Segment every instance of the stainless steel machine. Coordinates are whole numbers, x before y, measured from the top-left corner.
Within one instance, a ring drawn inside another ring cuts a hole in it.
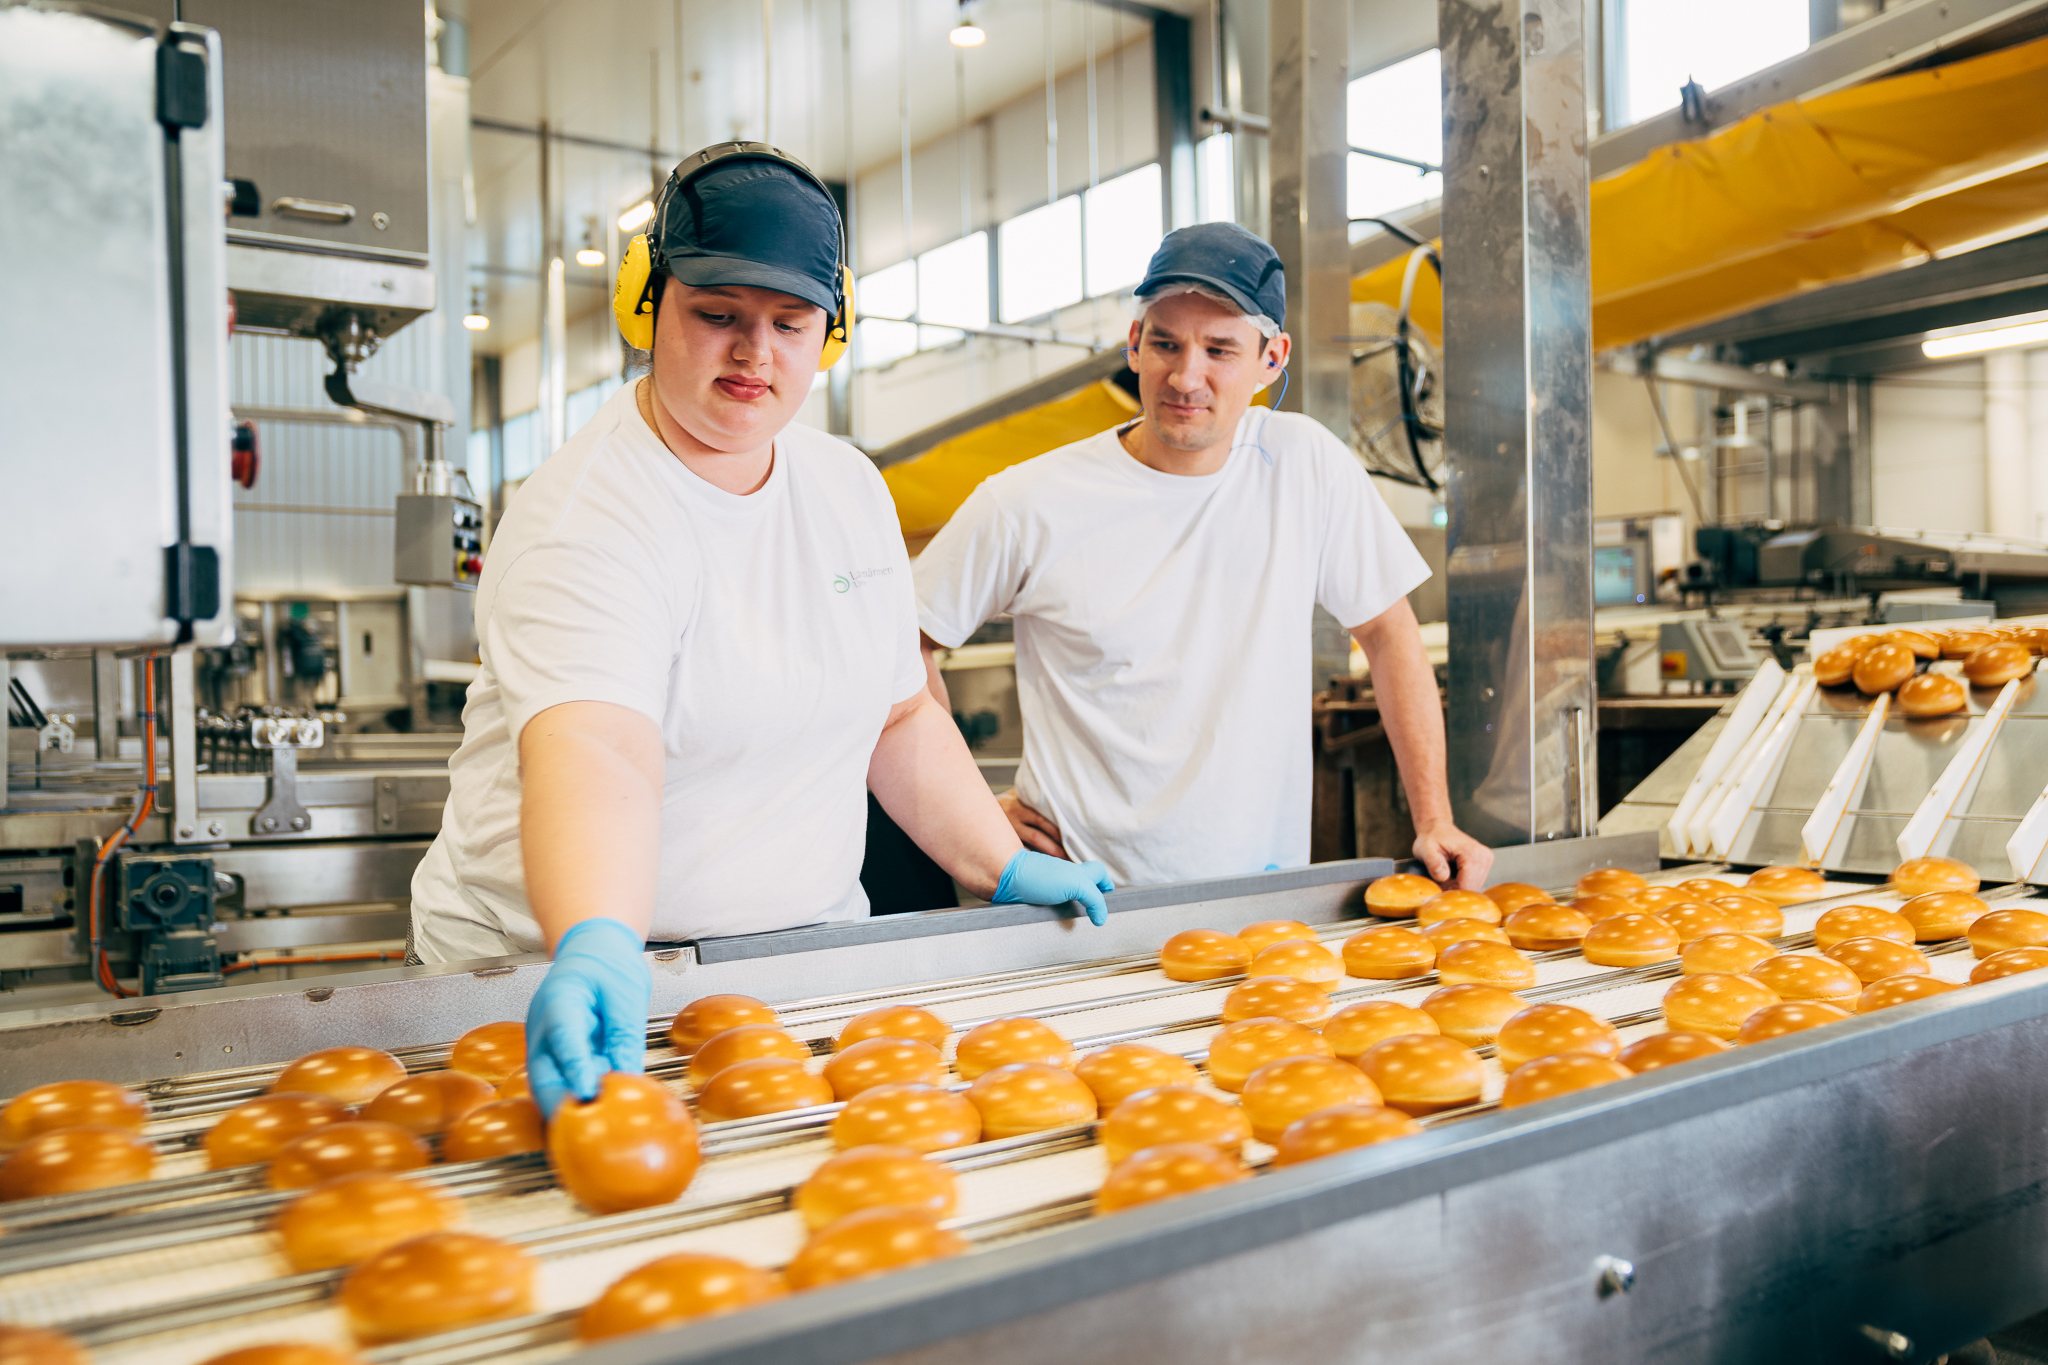
[[[575,1310],[628,1269],[675,1249],[715,1250],[772,1265],[793,1252],[802,1234],[787,1194],[826,1153],[831,1107],[706,1126],[707,1165],[676,1204],[591,1218],[554,1190],[536,1157],[428,1169],[421,1175],[463,1196],[472,1228],[511,1239],[540,1260],[540,1312],[369,1352],[383,1362],[537,1361],[586,1356],[594,1362],[1468,1359],[1476,1348],[1519,1361],[1927,1360],[2048,1303],[2048,1271],[2029,1250],[2048,1232],[2042,1083],[2031,1060],[2048,1040],[2048,981],[2024,974],[1519,1110],[1485,1104],[1433,1118],[1421,1135],[1103,1219],[1091,1204],[1105,1167],[1085,1125],[967,1147],[942,1154],[962,1179],[960,1229],[975,1249],[962,1257],[579,1353],[570,1335]],[[89,1072],[147,1084],[160,1178],[142,1186],[14,1204],[0,1240],[0,1317],[63,1325],[105,1361],[187,1365],[243,1343],[298,1340],[348,1343],[330,1299],[339,1273],[287,1274],[262,1227],[278,1197],[238,1170],[205,1174],[189,1152],[214,1115],[260,1090],[290,1056],[343,1040],[396,1049],[411,1069],[444,1061],[448,1039],[476,1023],[518,1017],[544,965],[530,958],[389,971],[301,990],[241,988],[211,996],[55,1010],[0,1026],[0,1089]],[[1177,986],[1158,977],[1157,946],[1173,931],[1299,917],[1332,943],[1359,926],[1361,886],[1390,865],[1371,861],[1116,894],[1106,930],[1028,906],[936,913],[662,948],[654,956],[650,1072],[675,1077],[683,1065],[665,1043],[666,1016],[688,999],[743,990],[771,1001],[798,1037],[824,1052],[848,1016],[878,1003],[919,1003],[960,1027],[995,1015],[1034,1014],[1081,1046],[1135,1039],[1200,1058],[1229,981]],[[1599,970],[1568,953],[1544,955],[1528,998],[1569,1000],[1611,1019],[1628,1037],[1656,1028],[1657,1002],[1676,967]],[[1657,872],[1649,835],[1559,843],[1505,852],[1501,875],[1562,887],[1591,863],[1621,863],[1669,879],[1727,874],[1716,863]],[[1896,901],[1882,885],[1834,882],[1824,900],[1787,910],[1787,949],[1827,904]],[[1414,999],[1433,981],[1345,983],[1338,998]],[[1937,975],[1962,980],[1972,960],[1962,944],[1930,945]],[[2041,903],[2028,886],[1987,891],[1995,905]]]

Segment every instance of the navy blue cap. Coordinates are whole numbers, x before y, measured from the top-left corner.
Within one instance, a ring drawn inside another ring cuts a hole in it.
[[[1286,307],[1284,274],[1279,256],[1267,242],[1237,224],[1218,222],[1182,228],[1167,234],[1149,264],[1144,278],[1134,292],[1142,298],[1176,282],[1193,282],[1218,290],[1248,315],[1263,315],[1284,328]]]
[[[835,314],[839,299],[840,221],[837,206],[818,183],[786,164],[768,158],[741,155],[726,158],[680,180],[674,175],[664,192],[655,231],[650,234],[656,262],[685,284],[701,287],[724,285],[756,286],[793,295]]]

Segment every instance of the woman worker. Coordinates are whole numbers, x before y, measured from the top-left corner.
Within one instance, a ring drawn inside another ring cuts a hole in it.
[[[867,792],[967,890],[998,902],[1083,903],[1099,925],[1110,883],[1100,864],[1074,864],[1023,849],[949,717],[926,691],[908,560],[884,481],[852,446],[792,422],[816,375],[844,348],[849,311],[846,236],[830,193],[802,164],[762,144],[728,143],[693,154],[667,180],[650,230],[623,263],[615,309],[628,340],[652,350],[651,375],[622,389],[524,484],[495,537],[474,603],[482,669],[470,689],[442,829],[413,878],[413,950],[428,963],[551,949],[555,958],[527,1013],[530,1084],[546,1114],[569,1093],[592,1099],[605,1070],[641,1071],[651,986],[643,943],[750,933],[867,915],[860,883]]]

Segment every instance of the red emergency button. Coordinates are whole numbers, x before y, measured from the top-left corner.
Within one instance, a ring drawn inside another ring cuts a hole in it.
[[[481,573],[482,562],[479,556],[471,555],[464,562],[463,566],[466,573],[473,576]]]

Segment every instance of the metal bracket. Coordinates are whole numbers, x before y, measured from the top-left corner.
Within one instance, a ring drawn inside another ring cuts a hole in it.
[[[384,833],[395,831],[397,827],[398,811],[397,778],[381,777],[375,783],[374,804],[374,814],[377,832]]]
[[[311,827],[311,816],[296,797],[297,748],[280,746],[272,751],[272,766],[266,803],[250,817],[251,835],[271,835],[306,832]]]

